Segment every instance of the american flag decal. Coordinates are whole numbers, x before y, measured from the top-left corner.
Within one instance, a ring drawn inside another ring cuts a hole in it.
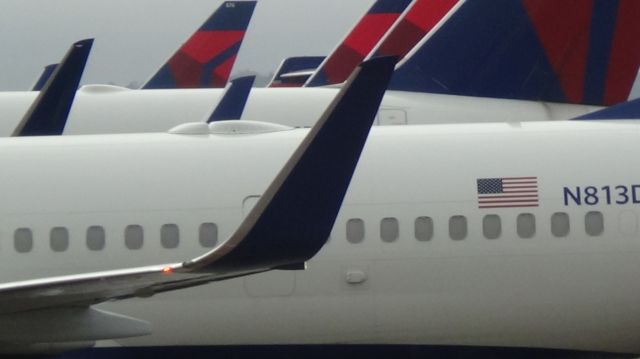
[[[507,208],[530,207],[538,207],[538,182],[537,177],[506,177],[502,178],[485,178],[477,179],[478,204],[479,208]]]

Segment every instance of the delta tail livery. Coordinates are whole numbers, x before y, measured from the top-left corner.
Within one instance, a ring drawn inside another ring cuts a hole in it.
[[[256,1],[226,1],[220,7],[177,51],[151,78],[142,88],[147,89],[190,88],[222,88],[226,85],[256,5]]]
[[[363,61],[384,35],[395,23],[411,2],[411,0],[376,0],[365,16],[361,19],[332,53],[327,57],[314,74],[310,77],[305,85],[310,87],[330,85],[343,83],[357,65]]]
[[[600,107],[582,103],[606,104],[601,101],[581,101],[577,104],[566,103],[581,96],[558,96],[560,87],[579,93],[615,94],[615,101],[622,101],[628,96],[640,62],[640,47],[635,40],[638,27],[628,21],[627,13],[632,13],[636,3],[625,0],[605,2],[615,7],[620,16],[610,17],[608,12],[595,11],[594,5],[604,3],[591,0],[571,0],[575,13],[592,13],[593,21],[574,24],[580,17],[568,16],[570,26],[559,26],[567,17],[564,2],[541,0],[521,0],[505,3],[501,0],[473,17],[472,12],[476,3],[483,4],[483,0],[469,2],[459,0],[405,58],[396,70],[390,86],[396,90],[387,91],[376,121],[379,125],[435,123],[510,121],[517,117],[519,121],[564,120],[581,116]],[[115,133],[165,131],[184,122],[206,121],[221,96],[221,89],[136,91],[110,86],[84,86],[78,93],[65,133],[70,134]],[[336,94],[338,89],[318,88],[286,89],[253,89],[243,114],[244,119],[261,121],[267,119],[284,125],[311,126]],[[0,93],[0,134],[10,135],[35,97],[33,92],[12,93]],[[594,57],[600,50],[580,51],[586,33],[593,33],[593,44],[599,44],[610,35],[610,56]],[[575,72],[574,62],[588,64],[603,71]],[[609,28],[615,28],[614,32],[588,31],[591,27],[603,23],[610,19]],[[466,43],[464,55],[449,43]],[[472,26],[491,29],[491,33],[472,30]],[[420,0],[405,12],[408,16],[413,8],[428,0]],[[545,64],[557,63],[558,74]],[[534,30],[529,13],[537,19]],[[436,71],[427,78],[421,78],[423,73]],[[514,41],[507,41],[506,34],[514,35]],[[545,29],[556,29],[551,37]],[[519,29],[512,34],[510,26]],[[530,101],[513,100],[508,98],[525,99]],[[542,48],[557,49],[545,52]],[[617,60],[622,55],[626,61]]]
[[[426,36],[399,67],[389,88],[397,90],[447,94],[606,106],[626,101],[636,76],[640,62],[640,47],[634,39],[640,38],[640,2],[635,0],[571,0],[565,1],[543,0],[464,0],[447,21]]]
[[[402,60],[412,48],[425,36],[435,28],[454,8],[461,1],[457,0],[416,0],[409,9],[385,36],[367,58],[372,58],[382,56],[397,56]]]

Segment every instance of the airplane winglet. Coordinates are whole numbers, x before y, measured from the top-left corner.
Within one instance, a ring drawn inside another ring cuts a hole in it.
[[[581,121],[590,120],[636,120],[640,119],[640,99],[636,99],[609,107],[572,119]]]
[[[230,239],[208,254],[185,264],[186,268],[203,270],[228,271],[279,267],[305,262],[318,252],[328,239],[376,114],[397,60],[394,56],[375,59],[360,65],[317,123],[313,127],[301,144]]]
[[[31,91],[41,91],[44,86],[53,73],[58,64],[50,64],[44,67],[44,69],[40,76],[33,86]]]
[[[209,123],[218,121],[231,120],[240,120],[248,99],[252,87],[255,80],[256,76],[246,76],[234,79],[224,92],[221,99],[212,113],[207,122]]]
[[[321,118],[311,130],[230,239],[202,256],[186,262],[28,280],[0,284],[0,314],[5,314],[41,310],[52,313],[72,307],[79,308],[91,306],[104,301],[149,296],[159,292],[170,291],[274,269],[298,269],[326,243],[349,184],[397,59],[393,58],[378,58],[363,64],[357,69]],[[117,337],[122,333],[94,333],[93,339],[107,339]]]
[[[61,135],[63,131],[82,75],[93,43],[93,39],[86,39],[74,43],[68,51],[61,63],[58,65],[38,96],[12,134],[12,136],[30,136]]]

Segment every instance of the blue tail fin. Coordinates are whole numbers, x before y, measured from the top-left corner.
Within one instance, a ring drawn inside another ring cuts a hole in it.
[[[316,70],[326,57],[319,56],[302,56],[300,57],[291,57],[282,61],[268,87],[302,87],[308,79]]]
[[[93,43],[93,39],[87,39],[75,43],[69,50],[62,61],[55,70],[40,92],[38,96],[14,131],[12,136],[31,136],[62,135],[81,77]]]
[[[58,64],[51,64],[46,66],[41,74],[41,75],[33,86],[32,91],[40,91],[44,86],[53,73]]]
[[[225,1],[211,16],[177,51],[142,88],[147,89],[190,88],[223,88],[227,82],[239,51],[252,16],[256,3],[255,1]]]
[[[231,83],[224,93],[221,99],[211,115],[207,122],[209,123],[217,121],[232,120],[240,120],[243,112],[256,76],[247,76],[232,80]]]
[[[463,3],[441,27],[429,34],[405,62],[399,66],[390,85],[390,89],[434,93],[596,105],[608,105],[626,101],[636,76],[640,62],[640,22],[636,19],[640,11],[640,0],[474,0]]]

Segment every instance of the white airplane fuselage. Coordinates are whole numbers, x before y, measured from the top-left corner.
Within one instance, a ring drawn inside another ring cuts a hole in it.
[[[206,121],[221,97],[223,89],[163,90],[130,90],[114,86],[90,85],[81,88],[77,93],[64,134],[89,134],[163,132],[181,123]],[[599,107],[576,105],[443,95],[423,93],[388,91],[382,103],[376,123],[380,125],[403,124],[492,122],[511,121],[516,118],[520,121],[566,120],[593,111]],[[295,127],[307,127],[312,126],[337,93],[338,88],[253,88],[241,119],[274,122]],[[0,135],[7,136],[12,133],[16,126],[35,98],[37,92],[0,92],[0,112],[3,116],[0,122]]]
[[[436,344],[551,348],[640,353],[640,242],[638,235],[640,190],[640,123],[632,122],[547,122],[378,127],[372,130],[329,241],[304,271],[276,271],[156,296],[103,304],[99,307],[152,322],[154,334],[105,344],[141,346],[176,345],[376,343],[380,344]],[[0,145],[2,195],[0,202],[0,282],[184,260],[204,251],[198,240],[201,223],[216,223],[220,241],[229,236],[308,130],[297,129],[256,135],[192,135],[158,134],[2,139]],[[479,209],[478,178],[536,176],[539,199],[537,207]],[[105,229],[105,248],[91,251],[87,246],[87,230],[94,225]],[[30,229],[33,237],[33,248],[18,254],[14,237],[18,228]],[[139,225],[144,232],[141,248],[129,249],[124,233],[129,225]],[[179,240],[176,248],[164,248],[161,232],[166,223],[179,227]],[[497,238],[488,240],[485,221],[488,215],[500,222]],[[520,214],[536,219],[532,236],[521,234]],[[68,247],[52,242],[53,227],[68,230]],[[560,227],[550,219],[560,212]],[[423,226],[430,217],[432,234]]]

